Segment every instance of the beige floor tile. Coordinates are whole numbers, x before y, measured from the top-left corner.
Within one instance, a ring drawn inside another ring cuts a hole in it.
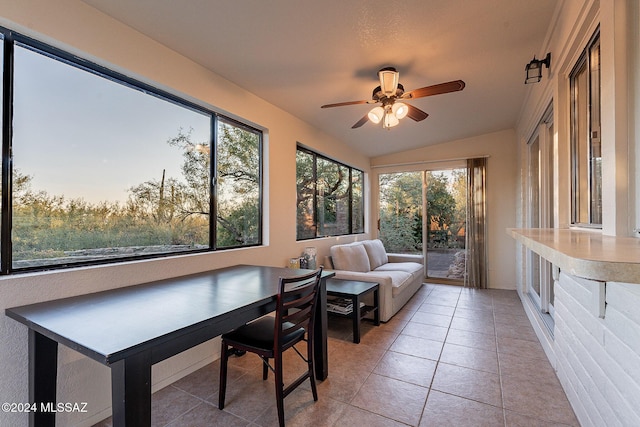
[[[328,378],[317,383],[318,393],[320,397],[324,396],[346,403],[350,402],[360,389],[367,378],[371,374],[371,370],[366,368],[360,367],[352,363],[346,364],[341,364],[337,362],[331,362],[331,358],[329,366],[329,374]]]
[[[368,323],[361,326],[361,343],[370,346],[386,350],[391,346],[400,333],[389,330]],[[349,335],[346,341],[352,342],[352,335]]]
[[[456,307],[458,300],[458,295],[436,295],[435,296],[433,292],[424,302],[435,305],[440,305],[452,307]]]
[[[495,406],[502,407],[502,396],[499,375],[491,373],[448,364],[440,362],[438,365],[432,386],[432,390],[436,390]]]
[[[275,384],[271,375],[268,380],[263,381],[261,375],[246,375],[234,382],[227,385],[224,411],[250,421],[254,421],[267,409],[275,403]],[[308,393],[311,399],[311,391],[305,390]]]
[[[443,343],[439,341],[435,341],[413,336],[404,335],[400,335],[389,349],[396,352],[423,358],[433,360],[438,360],[443,346]]]
[[[450,324],[452,319],[452,315],[444,315],[420,311],[416,311],[409,321],[425,324],[437,326],[444,327],[448,328]]]
[[[509,410],[505,410],[506,427],[568,427],[568,425],[554,422],[551,422],[523,415]]]
[[[480,311],[491,312],[493,311],[493,302],[490,297],[486,300],[477,301],[477,300],[466,299],[461,296],[458,302],[457,307],[462,308],[472,309]]]
[[[195,397],[181,390],[170,385],[158,391],[152,395],[152,408],[151,412],[152,418],[152,425],[164,426],[173,420],[195,408],[197,406],[202,404],[202,400]]]
[[[546,381],[539,381],[532,377],[532,380],[524,383],[516,377],[502,376],[502,384],[504,399],[504,407],[509,410],[538,419],[553,422],[575,426],[579,425],[572,409],[560,384],[551,384]]]
[[[422,338],[432,340],[440,341],[444,342],[449,328],[431,325],[427,325],[420,323],[410,321],[401,332],[401,335],[408,335]]]
[[[352,405],[389,418],[401,422],[411,425],[418,425],[427,396],[428,388],[418,386],[394,379],[374,374],[371,374],[358,393],[351,402]]]
[[[426,359],[391,351],[388,351],[379,362],[373,372],[377,374],[404,381],[425,387],[430,387],[436,367],[436,361]]]
[[[482,319],[484,320],[462,318],[455,315],[451,323],[451,328],[454,329],[463,330],[480,333],[489,334],[494,334],[495,332],[494,324],[493,319]]]
[[[191,394],[202,399],[211,400],[213,396],[217,396],[219,388],[219,359],[213,363],[209,364],[202,368],[173,383],[172,386]],[[232,383],[248,372],[247,367],[252,364],[246,365],[248,358],[244,356],[240,358],[236,357],[231,357],[228,366],[227,384]]]
[[[494,317],[492,310],[478,310],[473,308],[457,306],[455,310],[454,318],[460,318],[471,319],[479,321],[494,322]]]
[[[487,302],[491,303],[493,300],[493,296],[489,289],[485,289],[463,288],[460,293],[460,300],[472,301],[474,302],[483,303]]]
[[[533,329],[530,325],[519,325],[515,323],[511,324],[501,323],[496,323],[495,326],[496,334],[498,338],[513,338],[536,342],[539,342],[536,334]]]
[[[488,351],[476,348],[458,345],[449,343],[445,343],[440,359],[441,362],[497,374],[499,372],[498,365],[498,358],[496,351]]]
[[[531,327],[531,324],[528,318],[524,312],[521,314],[505,312],[494,312],[494,320],[496,324],[499,323],[527,327]]]
[[[371,412],[349,405],[342,413],[334,425],[336,427],[357,427],[361,426],[372,427],[406,427],[406,424],[398,422]]]
[[[506,337],[498,337],[497,339],[498,353],[505,353],[523,357],[536,358],[547,360],[543,349],[540,343],[538,342]]]
[[[346,366],[352,366],[372,371],[387,349],[376,346],[368,345],[365,341],[359,344],[355,344],[350,341],[333,341],[332,348],[329,349],[329,357],[328,364],[330,369],[335,366],[339,365]]]
[[[514,354],[504,353],[500,353],[498,356],[500,372],[503,377],[508,376],[520,381],[526,383],[532,380],[547,382],[553,385],[557,385],[559,381],[554,369],[548,360],[544,359],[528,357]]]
[[[418,310],[419,311],[450,316],[454,314],[455,307],[439,305],[432,304],[427,301],[422,304]]]
[[[500,408],[460,397],[432,390],[429,394],[419,427],[496,427],[504,425],[504,417],[502,408]]]
[[[284,407],[285,421],[287,427],[306,427],[310,426],[327,427],[332,426],[340,419],[341,415],[347,406],[347,404],[327,397],[319,395],[318,401],[314,401],[310,393],[306,393],[301,390],[297,389],[285,398]],[[270,427],[275,427],[279,425],[276,406],[274,400],[274,404],[261,414],[253,423],[259,426]]]
[[[207,403],[203,403],[185,414],[181,416],[165,427],[208,427],[212,426],[231,427],[242,427],[250,425],[250,422],[227,412],[220,410],[216,407]]]
[[[455,344],[490,351],[497,351],[497,344],[495,336],[492,334],[486,334],[462,330],[450,329],[447,335],[446,340],[447,343]]]

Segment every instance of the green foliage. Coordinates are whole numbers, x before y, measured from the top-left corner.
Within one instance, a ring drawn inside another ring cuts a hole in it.
[[[419,172],[406,172],[380,175],[380,236],[388,252],[407,253],[422,253],[422,180]]]
[[[323,236],[347,234],[351,231],[355,233],[363,231],[363,207],[362,176],[361,172],[338,163],[306,151],[298,149],[296,153],[297,226],[297,239],[304,239]],[[349,179],[350,169],[353,176]]]
[[[389,252],[422,253],[423,238],[422,197],[423,184],[421,172],[406,172],[380,175],[380,236]],[[462,247],[458,234],[463,233],[466,220],[466,172],[460,169],[451,171],[451,178],[446,174],[435,172],[426,172],[427,216],[426,227],[428,248],[449,248]]]
[[[183,157],[182,178],[166,177],[164,171],[159,179],[151,179],[130,188],[127,201],[123,204],[116,202],[89,203],[82,199],[68,199],[31,189],[32,176],[13,170],[13,210],[12,251],[14,261],[59,258],[65,256],[76,256],[84,250],[99,249],[108,254],[108,248],[140,248],[142,252],[154,246],[162,246],[158,251],[172,251],[171,247],[197,248],[209,246],[210,186],[210,148],[208,143],[194,143],[190,133],[180,129],[177,136],[167,143],[179,149]],[[229,247],[257,243],[259,238],[260,158],[260,143],[258,134],[222,123],[217,149],[218,186],[217,223],[217,247]]]

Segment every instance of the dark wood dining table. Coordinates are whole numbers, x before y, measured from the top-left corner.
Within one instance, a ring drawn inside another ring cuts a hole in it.
[[[57,360],[58,344],[62,344],[111,368],[113,426],[143,427],[151,425],[151,369],[152,365],[222,334],[274,310],[278,287],[279,278],[301,274],[306,271],[266,266],[239,265],[205,272],[95,293],[6,309],[6,315],[28,326],[29,352],[29,401],[38,408],[56,408]],[[335,273],[324,271],[317,313],[314,347],[317,379],[325,379],[328,374],[327,343],[326,279]],[[30,427],[55,426],[55,411],[30,411]]]

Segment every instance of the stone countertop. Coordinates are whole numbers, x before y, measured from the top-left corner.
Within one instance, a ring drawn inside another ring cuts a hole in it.
[[[630,283],[640,283],[640,239],[625,237],[605,236],[598,232],[567,229],[506,229],[514,239],[554,264],[562,270],[575,276],[602,281],[612,281]]]

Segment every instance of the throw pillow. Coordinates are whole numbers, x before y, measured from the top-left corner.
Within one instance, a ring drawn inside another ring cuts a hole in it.
[[[368,256],[364,246],[360,243],[356,244],[338,245],[331,247],[331,255],[335,269],[359,272],[367,272],[371,270]]]
[[[363,242],[363,244],[368,256],[371,270],[374,270],[380,266],[388,263],[388,257],[385,249],[383,243],[378,239],[373,240],[368,240]]]

